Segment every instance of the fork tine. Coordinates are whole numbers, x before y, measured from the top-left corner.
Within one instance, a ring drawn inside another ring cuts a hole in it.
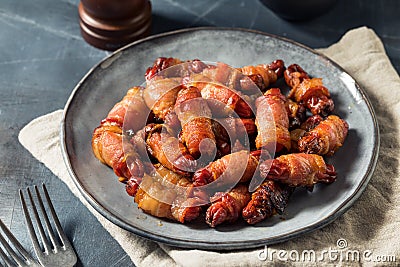
[[[37,223],[37,229],[34,229],[31,216],[30,216],[22,190],[19,191],[25,217],[28,229],[36,255],[41,265],[46,266],[71,266],[75,265],[77,261],[77,257],[72,246],[69,242],[63,231],[49,196],[46,188],[44,184],[42,184],[45,197],[41,193],[37,186],[34,186],[37,198],[36,204],[39,203],[42,214],[42,220],[44,219],[46,224],[46,228],[48,231],[48,236],[46,236],[34,201],[30,190],[28,187],[26,190],[28,194]],[[35,230],[38,230],[43,242],[44,252],[41,249]],[[43,201],[44,197],[47,200],[47,205],[50,210],[52,219],[50,223],[48,212],[45,208]],[[61,247],[55,237],[55,231],[57,231],[60,240],[63,245]],[[49,248],[48,237],[50,238],[52,243],[53,243],[54,249]]]
[[[47,254],[50,252],[51,248],[44,231],[43,225],[39,216],[37,208],[31,192],[30,189],[31,188],[27,188],[28,195],[30,200],[33,212],[36,220],[36,224],[38,228],[40,237],[41,237],[42,242],[45,254]]]
[[[27,224],[28,231],[30,235],[34,249],[37,255],[41,255],[42,253],[36,234],[33,226],[32,221],[30,217],[26,202],[25,201],[22,190],[20,188],[19,193],[21,202],[23,209],[24,216]]]
[[[61,226],[60,222],[56,213],[53,205],[50,198],[46,187],[45,184],[42,184],[42,186],[46,200],[50,210],[50,212],[54,221],[56,230],[59,236],[62,243],[63,243],[64,247],[72,247]]]
[[[6,265],[7,266],[11,266],[15,263],[12,263],[4,252],[2,248],[0,246],[0,258],[2,258]]]
[[[22,265],[23,263],[19,257],[14,251],[11,247],[6,241],[2,235],[0,235],[0,242],[11,257],[18,265]],[[6,261],[6,257],[7,258],[4,252],[2,254],[3,259]],[[9,264],[11,263],[6,263]]]
[[[9,240],[24,258],[26,261],[33,262],[34,260],[29,254],[18,241],[15,237],[8,229],[4,224],[0,218],[0,227]],[[19,258],[16,254],[11,248],[5,241],[5,240],[0,233],[0,240],[4,247],[17,263],[21,265],[22,263],[19,259]]]
[[[56,244],[55,238],[50,222],[47,214],[43,203],[42,198],[39,191],[37,186],[36,185],[34,186],[38,201],[43,217],[45,221],[46,228],[50,239],[53,246],[54,250],[56,250],[60,247]]]

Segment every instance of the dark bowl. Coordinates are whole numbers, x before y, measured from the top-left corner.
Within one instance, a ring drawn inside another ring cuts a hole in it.
[[[281,17],[287,20],[308,20],[323,14],[331,8],[338,0],[305,0],[301,1],[297,0],[260,0],[260,2]]]

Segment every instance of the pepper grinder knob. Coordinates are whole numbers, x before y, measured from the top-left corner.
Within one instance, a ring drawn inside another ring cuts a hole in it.
[[[81,0],[78,7],[80,23],[81,34],[84,40],[95,47],[105,50],[113,51],[135,40],[148,36],[151,30],[151,4],[149,0]]]

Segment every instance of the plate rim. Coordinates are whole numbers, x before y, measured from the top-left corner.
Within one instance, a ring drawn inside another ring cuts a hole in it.
[[[63,159],[69,173],[75,185],[83,196],[93,208],[109,221],[137,235],[153,241],[184,248],[195,248],[208,250],[212,249],[225,250],[232,250],[253,248],[283,242],[317,230],[331,223],[341,216],[352,206],[365,190],[374,171],[376,166],[379,153],[380,141],[380,136],[379,127],[375,112],[368,96],[364,90],[352,76],[337,63],[324,54],[296,41],[280,36],[273,34],[251,29],[228,27],[195,27],[193,28],[187,28],[156,34],[131,43],[109,54],[92,67],[87,72],[77,84],[72,91],[64,107],[60,127],[60,133],[59,135]],[[371,116],[374,128],[374,142],[373,146],[372,157],[365,174],[352,194],[343,201],[336,209],[314,223],[297,229],[287,233],[272,237],[266,238],[256,239],[249,241],[222,241],[218,242],[208,241],[192,241],[171,237],[167,237],[153,233],[144,229],[139,229],[131,225],[127,222],[101,205],[91,193],[86,190],[79,180],[73,168],[69,157],[68,148],[66,140],[66,122],[68,115],[69,109],[82,85],[88,77],[92,75],[94,71],[104,63],[125,50],[141,43],[174,35],[198,31],[231,31],[246,32],[265,36],[282,41],[287,42],[305,49],[331,63],[334,67],[347,74],[352,80],[361,97],[365,102]]]

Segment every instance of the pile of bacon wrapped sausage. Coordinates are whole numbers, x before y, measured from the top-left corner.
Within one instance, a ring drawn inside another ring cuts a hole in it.
[[[232,223],[240,219],[250,224],[255,224],[278,213],[282,214],[295,187],[305,187],[311,191],[316,183],[332,183],[336,178],[335,168],[325,162],[325,158],[333,155],[343,144],[348,132],[348,123],[333,113],[334,103],[327,88],[323,84],[321,78],[310,77],[298,64],[292,64],[286,68],[282,60],[276,60],[271,63],[234,69],[223,63],[207,64],[199,60],[182,61],[175,58],[158,58],[145,73],[146,85],[130,88],[123,99],[113,107],[107,116],[94,131],[92,141],[93,154],[103,163],[111,167],[121,182],[125,183],[127,192],[143,211],[154,216],[184,222],[204,219],[212,227],[225,223]],[[231,189],[223,189],[224,181],[235,182]],[[211,191],[202,190],[206,185],[216,184]],[[249,192],[250,183],[257,185]],[[240,161],[244,168],[236,168]]]

